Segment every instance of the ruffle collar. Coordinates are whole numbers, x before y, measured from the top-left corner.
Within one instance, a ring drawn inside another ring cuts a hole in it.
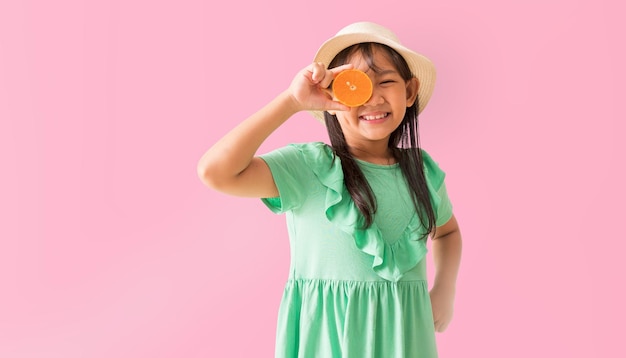
[[[374,222],[369,228],[362,229],[364,218],[352,200],[344,184],[344,178],[339,157],[334,157],[331,147],[323,143],[317,142],[298,146],[303,154],[303,158],[323,185],[327,188],[325,200],[325,214],[327,219],[353,238],[358,249],[373,257],[372,270],[385,280],[396,282],[400,280],[405,273],[413,268],[425,257],[427,250],[424,240],[419,240],[422,227],[418,215],[414,214],[399,238],[391,243],[386,242],[383,238],[381,232]],[[439,198],[436,191],[428,182],[428,187],[435,208]],[[424,167],[428,172],[428,164]]]

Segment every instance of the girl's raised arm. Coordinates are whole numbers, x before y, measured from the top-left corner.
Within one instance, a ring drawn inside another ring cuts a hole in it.
[[[327,89],[336,74],[352,66],[347,65],[328,70],[321,63],[313,63],[298,73],[287,90],[283,92],[260,110],[245,120],[214,144],[201,158],[197,167],[199,177],[206,185],[214,189],[231,195],[253,197],[274,197],[279,195],[269,168],[263,160],[255,156],[257,150],[267,137],[295,113],[304,110],[349,110],[349,108],[337,102],[333,101]]]

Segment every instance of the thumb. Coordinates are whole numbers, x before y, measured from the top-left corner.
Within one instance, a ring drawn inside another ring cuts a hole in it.
[[[339,102],[335,101],[329,101],[327,105],[326,111],[349,111],[351,108]],[[330,113],[333,114],[335,113]]]

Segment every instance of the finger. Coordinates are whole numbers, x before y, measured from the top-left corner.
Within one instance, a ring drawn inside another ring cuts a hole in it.
[[[333,95],[331,90],[327,88],[324,88],[320,86],[320,90],[324,95],[327,99],[327,100],[324,104],[324,108],[321,110],[330,111],[347,111],[351,110],[351,107],[345,105],[337,101],[333,100]]]
[[[353,64],[349,63],[329,69],[333,74],[333,76],[335,76],[339,73],[346,70],[351,69],[353,68]]]
[[[316,84],[320,83],[326,76],[326,69],[324,64],[320,62],[315,62],[317,63],[314,63],[310,66],[311,70],[310,69],[311,75],[311,81]]]
[[[327,105],[326,111],[349,111],[351,108],[339,102],[330,100]]]
[[[354,66],[351,64],[347,64],[326,70],[326,75],[323,80],[319,83],[320,86],[324,88],[328,88],[331,84],[335,77],[341,72],[348,69],[350,69]]]
[[[327,70],[325,75],[323,79],[319,82],[319,86],[322,88],[328,88],[331,84],[335,77],[331,70]]]
[[[332,69],[325,69],[324,67],[324,76],[318,81],[314,81],[322,88],[328,88],[336,76],[336,75],[345,70],[350,69],[354,66],[351,64],[344,64],[346,65],[339,66]]]
[[[313,80],[314,69],[314,65],[312,64],[303,69],[301,72],[302,76],[306,78],[308,81],[312,83],[316,81]]]
[[[436,330],[437,332],[441,332],[442,330],[443,324],[442,320],[437,320],[436,323]]]

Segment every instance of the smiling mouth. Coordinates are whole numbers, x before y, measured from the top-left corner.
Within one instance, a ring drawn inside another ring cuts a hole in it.
[[[382,113],[380,114],[372,115],[368,115],[360,116],[359,119],[367,121],[371,121],[378,120],[386,118],[389,114],[390,113]]]

